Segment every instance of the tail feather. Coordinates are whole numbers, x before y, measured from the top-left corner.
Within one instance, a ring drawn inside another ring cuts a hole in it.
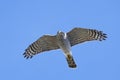
[[[74,60],[72,55],[67,55],[66,59],[69,67],[72,68],[76,68],[77,66]]]

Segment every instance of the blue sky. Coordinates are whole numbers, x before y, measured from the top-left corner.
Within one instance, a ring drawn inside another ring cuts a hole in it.
[[[0,33],[1,38],[0,41],[1,46],[0,67],[0,80],[120,80],[120,42],[119,44],[120,38],[119,34],[120,30],[120,1],[118,0],[1,0],[0,3],[0,28],[1,26]],[[64,56],[61,50],[51,51],[42,53],[33,57],[33,58],[28,60],[24,59],[22,54],[23,54],[25,49],[33,42],[41,36],[45,34],[50,34],[54,35],[59,30],[66,32],[70,31],[70,30],[75,27],[80,27],[96,29],[101,30],[108,34],[108,37],[106,41],[99,42],[99,41],[88,42],[72,47],[73,56],[74,56],[76,63],[78,67],[76,69],[72,69],[68,68],[68,66]]]

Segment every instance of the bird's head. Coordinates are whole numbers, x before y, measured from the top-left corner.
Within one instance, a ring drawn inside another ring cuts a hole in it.
[[[58,31],[57,34],[58,35],[64,36],[64,32],[60,31]]]
[[[63,31],[58,31],[57,34],[59,36],[66,38],[66,33],[62,32]]]

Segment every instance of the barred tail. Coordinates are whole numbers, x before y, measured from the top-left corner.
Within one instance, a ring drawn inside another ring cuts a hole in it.
[[[68,54],[66,58],[68,65],[70,68],[76,68],[77,66],[74,60],[72,55]]]

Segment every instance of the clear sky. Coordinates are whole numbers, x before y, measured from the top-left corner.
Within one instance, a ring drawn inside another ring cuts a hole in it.
[[[0,3],[0,38],[1,36],[0,43],[0,50],[1,48],[0,57],[0,80],[120,80],[120,32],[120,0],[1,0]],[[41,36],[45,34],[50,34],[54,35],[59,30],[66,32],[67,32],[74,28],[75,27],[79,27],[90,28],[94,29],[101,30],[107,34],[108,34],[108,37],[106,41],[98,42],[100,41],[94,41],[88,42],[72,47],[72,52],[75,59],[77,65],[77,69],[72,69],[68,67],[67,63],[62,51],[60,50],[45,52],[35,56],[31,59],[27,60],[23,58],[23,54],[25,49],[33,42]]]

